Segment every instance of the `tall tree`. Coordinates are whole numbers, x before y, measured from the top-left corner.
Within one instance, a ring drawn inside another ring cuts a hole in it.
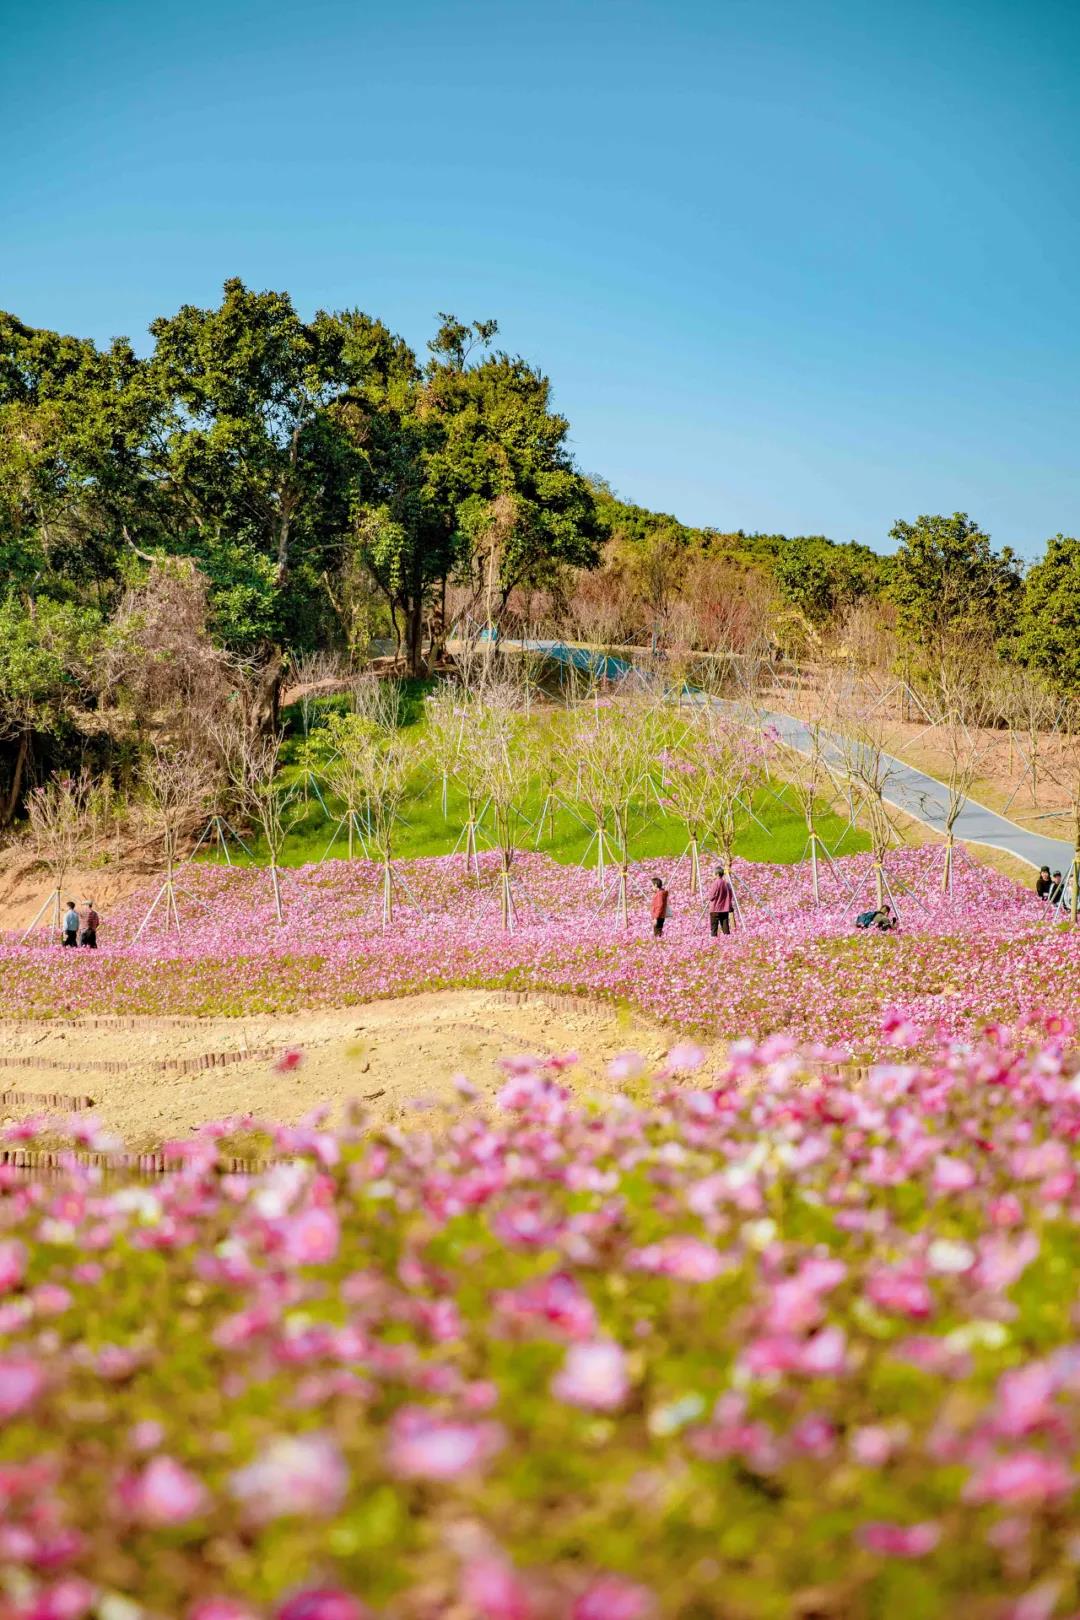
[[[977,640],[990,647],[1012,629],[1021,589],[1022,565],[1009,547],[994,551],[990,538],[963,512],[950,516],[920,516],[913,524],[899,520],[889,533],[899,544],[892,566],[889,593],[897,608],[899,632],[909,644],[939,663],[959,640]]]
[[[352,422],[372,475],[354,514],[358,548],[393,611],[412,673],[420,668],[425,606],[441,594],[451,575],[471,585],[473,613],[496,622],[515,586],[540,583],[560,564],[588,565],[596,560],[597,531],[591,489],[573,465],[567,446],[568,421],[550,410],[549,380],[518,357],[483,353],[498,329],[493,321],[466,324],[444,314],[422,376],[397,369],[364,394]]]
[[[1080,539],[1059,535],[1048,541],[1044,557],[1030,569],[1026,577],[1016,625],[1016,652],[1020,662],[1039,673],[1053,686],[1063,692],[1080,695]]]

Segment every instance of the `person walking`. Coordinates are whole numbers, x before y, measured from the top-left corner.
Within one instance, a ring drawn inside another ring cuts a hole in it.
[[[724,935],[730,934],[730,918],[733,907],[734,897],[732,886],[725,873],[725,869],[722,865],[717,867],[717,875],[708,897],[710,932],[712,937],[716,937],[719,929]]]
[[[1036,881],[1035,890],[1037,897],[1041,899],[1046,899],[1050,892],[1052,884],[1049,866],[1043,865],[1040,870]]]
[[[68,900],[66,913],[63,919],[63,938],[62,942],[64,947],[77,947],[80,924],[80,919],[73,900]]]
[[[653,923],[653,935],[658,938],[662,936],[668,910],[669,898],[669,892],[665,886],[663,878],[657,876],[653,878],[654,892],[652,897],[651,908]]]
[[[97,943],[97,930],[100,923],[100,919],[94,908],[94,902],[89,899],[87,912],[84,921],[80,941],[82,947],[96,949]]]

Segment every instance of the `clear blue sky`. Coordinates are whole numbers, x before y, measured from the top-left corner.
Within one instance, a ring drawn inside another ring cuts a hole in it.
[[[1055,531],[1080,533],[1080,6],[1043,0],[546,0],[311,0],[301,7],[276,0],[60,0],[38,6],[6,0],[0,68],[0,304],[31,323],[144,344],[148,320],[185,302],[214,303],[226,275],[292,292],[301,311],[359,304],[422,347],[440,309],[500,320],[502,342],[549,371],[582,468],[605,475],[623,496],[719,527],[826,533],[884,547],[894,518],[963,508],[1028,555]]]

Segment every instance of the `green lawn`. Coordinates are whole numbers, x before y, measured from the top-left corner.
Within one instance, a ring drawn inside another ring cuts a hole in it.
[[[395,852],[400,859],[450,854],[458,843],[465,817],[465,797],[450,783],[444,814],[442,780],[418,773],[404,809]],[[788,864],[803,859],[807,839],[802,816],[784,796],[781,782],[759,789],[751,806],[753,814],[742,814],[737,827],[736,854],[750,860]],[[539,825],[545,795],[543,786],[536,781],[525,799],[517,840],[520,848],[540,850],[563,864],[581,863],[588,851],[592,865],[596,851],[591,831],[566,804],[556,804],[553,816],[545,816],[543,830]],[[308,802],[306,812],[292,831],[283,857],[286,865],[302,865],[318,861],[329,851],[331,857],[345,858],[349,846],[345,827],[335,834],[341,813],[335,801],[321,788],[326,810],[295,764],[284,767]],[[668,860],[679,857],[686,848],[686,831],[654,801],[643,800],[637,807],[630,856],[642,860]],[[817,825],[830,850],[846,854],[869,848],[866,835],[823,807]],[[422,726],[422,707],[418,701],[410,709],[411,726]],[[250,858],[233,846],[229,851],[235,864],[248,864]],[[256,839],[247,838],[255,861],[261,862],[263,854]],[[219,846],[202,858],[224,862]],[[354,842],[354,855],[364,854],[358,837]],[[286,760],[295,759],[295,748],[287,747]],[[486,824],[481,824],[481,848],[485,843]]]

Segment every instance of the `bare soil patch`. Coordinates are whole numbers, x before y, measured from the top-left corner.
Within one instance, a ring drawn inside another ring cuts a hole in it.
[[[36,1110],[24,1100],[28,1094],[82,1094],[94,1098],[96,1116],[136,1151],[150,1150],[211,1120],[247,1113],[290,1124],[317,1106],[329,1106],[331,1119],[340,1120],[348,1103],[361,1102],[377,1122],[421,1121],[426,1112],[439,1112],[458,1099],[453,1077],[463,1072],[487,1100],[506,1079],[497,1059],[521,1054],[580,1054],[568,1080],[576,1091],[613,1091],[605,1066],[618,1052],[634,1048],[655,1061],[673,1044],[672,1033],[613,1008],[574,999],[484,991],[460,991],[373,1002],[350,1009],[239,1019],[100,1019],[0,1023],[0,1119],[14,1120]],[[304,1054],[296,1068],[277,1067],[281,1053],[294,1047]],[[18,1092],[19,1102],[2,1100],[3,1092]]]

